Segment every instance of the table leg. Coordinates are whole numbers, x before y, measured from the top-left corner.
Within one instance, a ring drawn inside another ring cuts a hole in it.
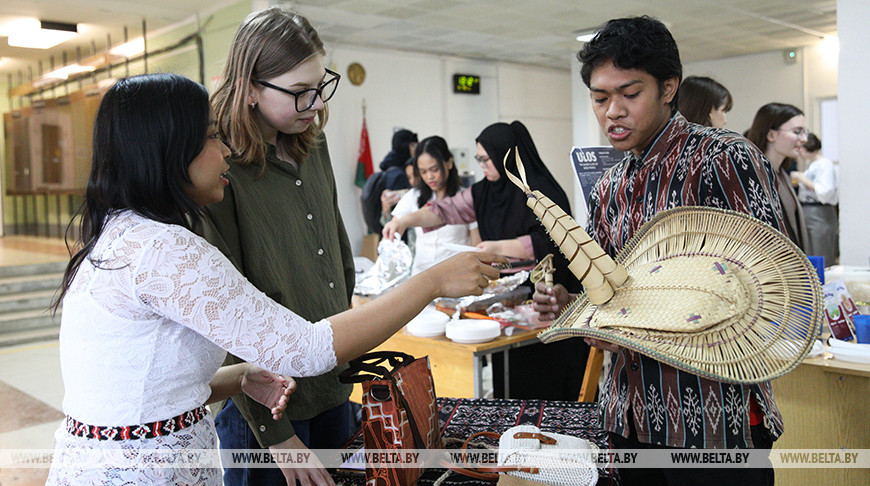
[[[509,360],[509,349],[505,349],[503,352],[503,364],[504,362],[503,368],[504,398],[510,398],[509,372],[510,367]]]
[[[473,364],[473,398],[483,398],[483,377],[482,362],[482,355],[473,354],[472,358]]]

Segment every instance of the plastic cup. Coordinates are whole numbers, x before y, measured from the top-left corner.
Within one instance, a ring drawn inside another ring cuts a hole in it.
[[[807,257],[816,270],[820,282],[823,286],[825,283],[825,264],[823,256],[807,256]]]
[[[856,339],[858,343],[870,344],[870,315],[855,314],[853,317],[856,333]]]

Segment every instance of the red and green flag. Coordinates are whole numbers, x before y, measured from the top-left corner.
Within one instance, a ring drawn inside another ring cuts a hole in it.
[[[355,185],[361,188],[364,186],[367,179],[374,172],[373,163],[370,145],[365,116],[363,116],[363,120],[358,157],[358,160],[356,172]]]

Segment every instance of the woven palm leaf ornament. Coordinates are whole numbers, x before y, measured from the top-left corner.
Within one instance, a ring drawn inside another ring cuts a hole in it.
[[[542,281],[547,285],[550,286],[554,285],[554,279],[555,267],[553,261],[554,255],[550,253],[540,260],[538,264],[531,271],[529,278],[531,282],[536,284]]]
[[[532,191],[526,181],[526,176],[518,151],[514,149],[517,154],[516,159],[519,178],[507,170],[507,161],[512,151],[508,151],[504,161],[507,177],[527,195],[527,206],[532,209],[538,219],[569,262],[568,268],[580,279],[591,301],[596,304],[604,304],[614,295],[614,290],[624,283],[628,277],[624,268],[616,264],[588,234],[561,208],[550,199],[539,191]]]
[[[506,169],[509,179],[526,193],[529,205],[569,261],[569,268],[581,280],[586,292],[573,301],[539,338],[545,343],[573,337],[590,337],[618,344],[690,373],[718,381],[749,384],[770,380],[791,371],[810,351],[822,323],[822,291],[815,269],[797,246],[778,230],[745,214],[721,209],[687,206],[660,212],[638,230],[614,260],[602,251],[582,228],[544,195],[528,188],[520,155],[515,156],[519,178]],[[612,289],[610,297],[605,287]]]

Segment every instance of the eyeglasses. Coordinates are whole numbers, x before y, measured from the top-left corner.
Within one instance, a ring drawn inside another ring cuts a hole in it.
[[[776,129],[776,131],[787,131],[793,134],[799,138],[803,138],[807,137],[809,133],[808,129],[804,128],[795,128],[793,129]]]
[[[332,75],[333,77],[322,83],[316,88],[312,88],[296,91],[291,91],[263,80],[256,80],[257,84],[294,96],[295,100],[295,107],[298,113],[304,112],[312,108],[318,95],[324,103],[332,98],[336,91],[341,75],[326,68],[326,73]]]
[[[486,164],[491,160],[490,157],[486,156],[474,155],[474,157],[473,157],[478,163],[482,165]]]

